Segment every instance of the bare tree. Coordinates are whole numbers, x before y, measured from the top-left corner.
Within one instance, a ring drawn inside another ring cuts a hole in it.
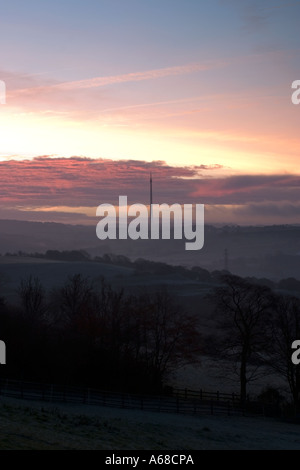
[[[60,309],[65,320],[69,323],[75,323],[84,317],[88,317],[92,313],[93,307],[94,295],[92,282],[89,279],[84,277],[80,274],[71,275],[68,280],[59,291],[58,295],[60,303]]]
[[[242,278],[230,274],[221,276],[221,285],[215,289],[212,297],[216,307],[217,323],[220,334],[218,352],[221,356],[219,361],[223,365],[222,359],[225,359],[233,372],[237,373],[239,377],[241,401],[245,402],[247,394],[247,384],[252,380],[256,380],[259,376],[260,368],[264,362],[263,356],[266,345],[270,300],[270,289],[264,286],[253,284]]]
[[[27,279],[22,279],[19,287],[17,291],[21,302],[22,307],[27,320],[32,321],[41,321],[43,318],[46,310],[45,297],[45,291],[38,277],[34,277],[30,275]]]
[[[164,291],[160,291],[151,296],[147,295],[141,298],[141,308],[142,318],[139,319],[138,329],[139,333],[136,337],[139,347],[140,354],[145,358],[148,368],[152,371],[154,387],[159,387],[166,375],[172,371],[187,364],[199,362],[200,344],[200,334],[198,329],[196,316],[188,314],[184,309],[177,304],[168,292]]]
[[[300,372],[299,365],[293,364],[291,357],[293,352],[292,347],[293,340],[300,340],[300,299],[291,295],[273,295],[271,328],[272,334],[272,347],[270,351],[268,362],[269,366],[278,374],[284,378],[288,383],[293,399],[295,405],[299,407],[300,399]]]
[[[124,343],[126,338],[125,329],[127,311],[131,308],[127,308],[128,300],[124,293],[123,289],[118,291],[113,289],[104,279],[101,279],[100,289],[97,293],[97,320],[100,327],[101,336],[98,337],[98,343],[109,350],[110,357],[118,363],[124,352]]]

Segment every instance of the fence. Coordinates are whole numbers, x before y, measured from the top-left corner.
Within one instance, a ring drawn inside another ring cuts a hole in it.
[[[0,396],[3,396],[56,403],[84,404],[89,405],[114,407],[126,409],[138,409],[148,411],[176,413],[198,415],[202,414],[221,415],[244,415],[251,409],[248,407],[241,407],[238,395],[215,392],[193,391],[185,389],[183,390],[175,389],[172,394],[158,396],[133,394],[107,391],[90,388],[28,382],[6,379],[0,380]],[[265,411],[261,403],[258,407],[252,407],[251,413],[263,415]]]
[[[217,391],[215,392],[209,391],[205,391],[201,389],[198,391],[194,390],[190,390],[186,388],[184,389],[178,389],[174,388],[176,389],[172,389],[172,393],[177,397],[188,399],[203,400],[223,401],[229,402],[236,403],[240,402],[240,395],[235,393],[225,393]]]

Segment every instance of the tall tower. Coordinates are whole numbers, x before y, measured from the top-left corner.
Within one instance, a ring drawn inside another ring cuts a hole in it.
[[[153,201],[152,196],[152,172],[150,172],[150,225],[151,227],[152,217],[152,205]]]

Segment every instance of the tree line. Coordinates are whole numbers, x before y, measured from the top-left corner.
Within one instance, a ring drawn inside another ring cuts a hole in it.
[[[160,392],[170,371],[184,364],[197,361],[199,355],[200,335],[196,326],[197,319],[177,305],[167,291],[159,290],[151,294],[144,292],[135,295],[126,293],[122,290],[114,290],[104,279],[100,282],[95,282],[78,273],[68,278],[64,285],[47,292],[38,278],[31,276],[21,281],[18,291],[18,305],[7,305],[3,298],[1,303],[0,326],[0,333],[6,344],[7,350],[7,363],[1,373],[11,378],[26,380],[34,380],[140,392]]]
[[[239,387],[242,402],[246,402],[249,383],[272,373],[284,380],[296,407],[300,402],[300,366],[292,361],[292,343],[300,338],[300,300],[297,295],[276,291],[265,285],[227,273],[222,273],[208,295],[212,307],[215,327],[214,333],[207,337],[201,331],[202,324],[201,305],[196,313],[191,313],[188,303],[184,306],[165,290],[133,294],[114,289],[103,278],[100,283],[78,274],[69,277],[63,285],[47,292],[38,278],[30,276],[22,280],[17,291],[19,302],[11,306],[2,297],[0,305],[0,338],[5,341],[7,349],[7,364],[1,368],[1,376],[17,379],[61,383],[136,392],[161,393],[171,372],[186,364],[198,364],[201,368],[201,356],[210,354],[220,365],[224,376],[233,375]]]

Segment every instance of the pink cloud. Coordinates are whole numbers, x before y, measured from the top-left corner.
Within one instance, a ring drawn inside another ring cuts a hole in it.
[[[138,202],[149,203],[149,175],[151,170],[153,177],[154,202],[160,203],[167,202],[217,204],[241,204],[260,203],[268,201],[288,201],[294,203],[300,200],[300,176],[288,174],[270,175],[250,175],[220,176],[222,169],[221,165],[171,166],[162,161],[149,162],[132,160],[91,159],[82,157],[62,158],[52,158],[45,156],[29,160],[8,160],[0,162],[2,181],[0,189],[0,199],[3,207],[22,207],[63,206],[78,207],[82,206],[95,207],[104,202],[117,203],[119,195],[127,195],[129,203]]]
[[[219,169],[219,164],[215,167],[203,165],[188,167],[172,167],[161,161],[149,163],[143,161],[127,160],[121,160],[117,161],[101,159],[91,159],[82,157],[62,158],[38,157],[32,160],[9,160],[0,162],[0,169],[3,183],[0,189],[0,198],[2,203],[26,206],[27,205],[40,205],[96,206],[102,202],[115,202],[121,193],[126,194],[135,202],[144,202],[148,200],[148,184],[150,171],[152,171],[158,197],[173,199],[175,194],[179,199],[187,197],[190,185],[185,178],[193,178],[203,171]]]

